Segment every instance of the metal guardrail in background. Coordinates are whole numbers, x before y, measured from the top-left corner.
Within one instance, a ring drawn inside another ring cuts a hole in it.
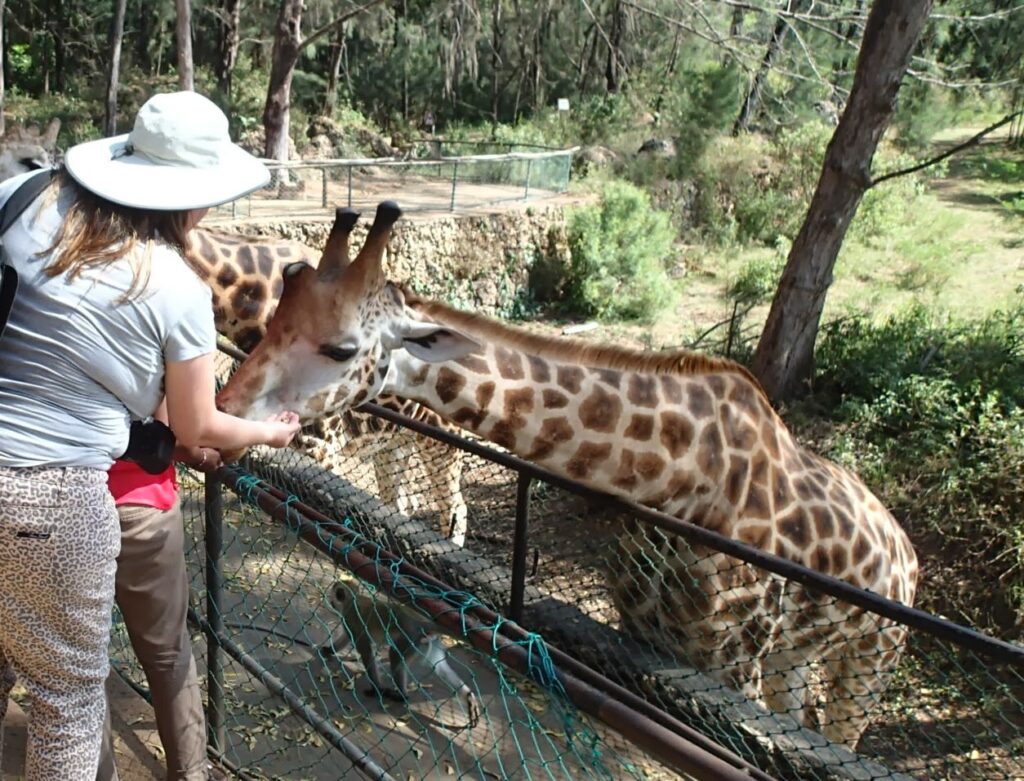
[[[297,209],[333,208],[342,205],[367,208],[400,192],[404,211],[457,211],[509,202],[530,201],[556,195],[568,190],[573,156],[579,146],[566,149],[453,156],[445,155],[421,159],[375,158],[293,161],[289,162],[265,161],[272,174],[271,184],[243,198],[215,209],[214,214],[233,218],[272,217],[295,213]]]

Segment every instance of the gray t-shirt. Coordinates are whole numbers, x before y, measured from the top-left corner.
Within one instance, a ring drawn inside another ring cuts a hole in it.
[[[142,293],[124,303],[120,299],[131,288],[133,267],[142,257],[143,247],[109,265],[87,271],[70,281],[65,274],[50,278],[43,273],[50,256],[37,256],[51,245],[73,196],[67,189],[55,199],[46,193],[29,206],[0,240],[21,280],[6,331],[0,339],[0,466],[15,467],[42,465],[108,468],[127,446],[130,419],[152,415],[163,396],[164,362],[184,361],[213,351],[216,343],[210,292],[175,250],[164,244],[152,244],[150,276]],[[0,183],[1,206],[25,178],[25,174]]]

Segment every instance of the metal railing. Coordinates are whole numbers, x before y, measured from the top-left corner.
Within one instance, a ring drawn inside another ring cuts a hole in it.
[[[554,196],[568,190],[573,156],[579,147],[566,149],[455,156],[442,155],[421,159],[377,158],[281,162],[265,161],[272,174],[271,184],[241,199],[217,208],[213,216],[238,218],[273,217],[310,213],[343,205],[369,209],[381,200],[400,196],[405,212],[455,212],[513,202],[525,202]]]

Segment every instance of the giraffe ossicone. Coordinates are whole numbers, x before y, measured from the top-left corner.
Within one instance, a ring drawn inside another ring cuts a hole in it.
[[[350,408],[385,392],[418,402],[449,421],[568,478],[636,501],[904,603],[912,604],[919,572],[915,552],[900,525],[856,476],[797,444],[755,380],[739,363],[688,352],[648,353],[540,335],[420,297],[383,277],[383,254],[398,208],[383,203],[359,255],[349,263],[346,242],[330,238],[321,265],[333,270],[320,275],[310,266],[290,276],[266,336],[217,397],[226,412],[256,418],[286,407],[309,419]],[[619,535],[619,562],[612,575],[612,595],[625,629],[709,672],[775,711],[786,712],[834,740],[855,746],[902,652],[906,628],[852,606],[829,599],[721,553],[688,545],[680,538],[632,522]],[[816,682],[824,694],[823,719],[817,719]]]

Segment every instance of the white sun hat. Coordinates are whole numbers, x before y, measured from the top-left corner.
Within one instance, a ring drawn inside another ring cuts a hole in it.
[[[227,117],[213,102],[194,91],[155,94],[138,110],[132,133],[78,144],[65,153],[65,166],[69,174],[82,186],[105,199],[121,205],[151,210],[184,210],[204,208],[226,203],[266,185],[270,179],[269,171],[262,162],[230,141]]]

